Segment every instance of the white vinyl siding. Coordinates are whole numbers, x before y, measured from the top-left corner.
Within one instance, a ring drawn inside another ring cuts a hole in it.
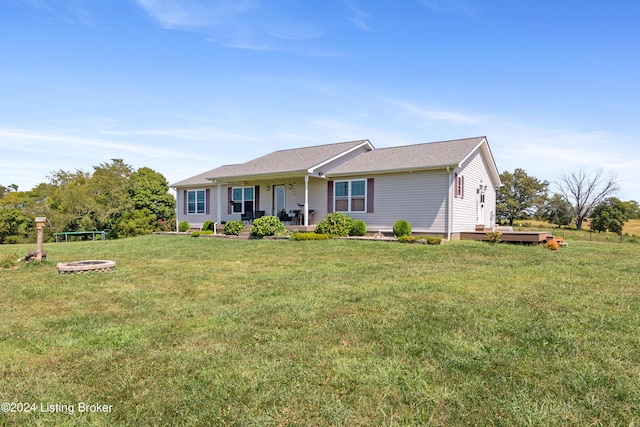
[[[458,172],[459,176],[464,176],[464,198],[454,197],[453,204],[453,228],[452,232],[469,231],[475,230],[476,225],[483,225],[487,228],[493,228],[495,217],[495,207],[496,201],[495,184],[491,179],[487,171],[487,166],[483,157],[479,151],[475,151],[463,164],[461,168]],[[478,219],[478,204],[482,193],[480,189],[481,184],[484,192],[484,202],[483,217]],[[456,190],[454,187],[451,194],[455,194]]]
[[[181,189],[176,192],[177,222],[184,221],[189,222],[192,228],[200,228],[205,221],[208,220],[219,222],[215,217],[217,192],[216,186],[211,188]],[[207,191],[209,195],[207,198]]]
[[[373,213],[352,212],[348,214],[355,219],[362,219],[367,225],[368,230],[374,232],[378,230],[389,230],[397,220],[402,219],[408,220],[416,231],[439,233],[444,233],[446,217],[446,200],[448,184],[448,176],[445,170],[439,171],[427,171],[408,173],[385,174],[369,176],[374,179],[375,184]]]

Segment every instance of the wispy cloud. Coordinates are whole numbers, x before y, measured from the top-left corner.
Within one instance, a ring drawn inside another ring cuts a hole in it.
[[[136,0],[136,3],[153,19],[162,27],[168,29],[200,30],[209,28],[223,23],[235,17],[248,11],[252,4],[247,0],[215,0],[207,2],[192,0]]]
[[[371,28],[368,22],[369,14],[357,6],[353,1],[349,0],[345,0],[344,3],[347,9],[348,13],[343,17],[347,20],[354,24],[355,26],[364,31],[371,31]]]
[[[201,171],[210,169],[221,164],[238,162],[236,158],[227,157],[227,152],[213,149],[207,150],[202,147],[216,147],[210,144],[204,145],[202,141],[192,142],[185,140],[177,142],[167,135],[167,142],[152,131],[145,135],[116,135],[109,135],[113,138],[96,136],[96,132],[80,133],[72,129],[30,130],[0,127],[0,149],[11,161],[0,158],[0,185],[7,185],[17,182],[24,191],[44,181],[54,170],[91,170],[91,167],[114,158],[121,158],[135,168],[147,166],[163,174],[171,183],[194,174],[194,171]],[[148,142],[146,136],[150,137]]]
[[[463,113],[451,111],[431,109],[420,107],[406,101],[390,101],[390,103],[400,108],[403,114],[410,115],[429,122],[448,122],[456,124],[474,124],[479,122],[479,118]]]
[[[479,11],[465,1],[457,0],[418,0],[419,3],[428,8],[436,12],[441,13],[462,16],[475,20],[479,17]]]
[[[62,22],[70,24],[79,24],[87,26],[94,26],[94,18],[89,7],[91,3],[85,4],[83,0],[76,1],[28,0],[24,0],[24,5],[40,13],[43,18],[50,22]]]
[[[212,129],[195,127],[197,128],[175,128],[153,129],[138,129],[132,130],[110,129],[103,129],[98,132],[102,134],[123,137],[141,136],[144,137],[154,137],[158,136],[176,139],[182,139],[195,141],[199,141],[234,140],[238,140],[250,142],[259,142],[258,138],[253,137],[246,135]]]
[[[163,148],[154,145],[150,145],[90,137],[57,131],[42,131],[36,132],[20,129],[0,128],[0,147],[19,146],[21,151],[40,154],[47,153],[57,154],[64,152],[77,154],[82,151],[95,154],[96,150],[101,154],[112,155],[116,153],[129,153],[146,157],[159,158],[196,158],[197,154],[191,154],[178,150]]]
[[[294,7],[266,7],[257,2],[248,0],[215,0],[206,2],[195,0],[135,0],[137,5],[158,25],[165,29],[190,31],[203,34],[208,41],[232,48],[262,51],[274,51],[300,54],[308,56],[340,56],[338,52],[324,49],[310,42],[320,39],[325,33],[323,27],[315,21],[315,17],[299,15]]]

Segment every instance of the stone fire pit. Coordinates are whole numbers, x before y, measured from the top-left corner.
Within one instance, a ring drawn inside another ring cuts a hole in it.
[[[59,274],[70,273],[81,273],[95,271],[107,271],[113,269],[116,265],[115,261],[107,260],[84,260],[80,261],[61,263],[57,263],[57,269]]]

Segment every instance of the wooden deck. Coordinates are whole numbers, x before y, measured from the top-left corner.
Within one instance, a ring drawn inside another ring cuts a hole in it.
[[[547,232],[519,231],[501,231],[502,235],[500,241],[504,242],[530,244],[539,245],[556,238],[551,233]],[[460,232],[460,240],[472,240],[487,241],[489,240],[486,234],[488,230],[483,231],[465,232]]]

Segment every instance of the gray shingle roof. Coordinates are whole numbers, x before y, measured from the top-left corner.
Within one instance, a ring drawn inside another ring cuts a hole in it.
[[[291,149],[279,150],[241,164],[222,166],[184,180],[171,184],[171,187],[180,187],[210,184],[207,178],[216,179],[275,174],[283,174],[297,172],[303,172],[328,160],[363,144],[369,144],[368,140],[353,141]]]
[[[211,185],[211,181],[207,179],[213,175],[227,169],[231,171],[235,169],[238,165],[226,165],[219,167],[199,174],[183,180],[173,183],[168,186],[173,187],[194,187],[207,185]]]
[[[433,169],[459,165],[469,154],[484,141],[486,136],[463,139],[376,149],[364,152],[356,157],[329,170],[322,169],[327,176],[334,176],[364,173]],[[241,164],[225,165],[172,184],[171,187],[203,186],[211,184],[211,180],[219,180],[246,177],[254,177],[293,173],[303,173],[329,160],[361,145],[370,144],[368,139],[338,143],[276,151]],[[490,158],[492,153],[486,145],[487,154]]]
[[[376,172],[407,170],[430,169],[457,165],[469,155],[486,137],[476,137],[465,139],[427,143],[378,149],[364,153],[352,160],[325,172],[329,176],[333,175]]]

